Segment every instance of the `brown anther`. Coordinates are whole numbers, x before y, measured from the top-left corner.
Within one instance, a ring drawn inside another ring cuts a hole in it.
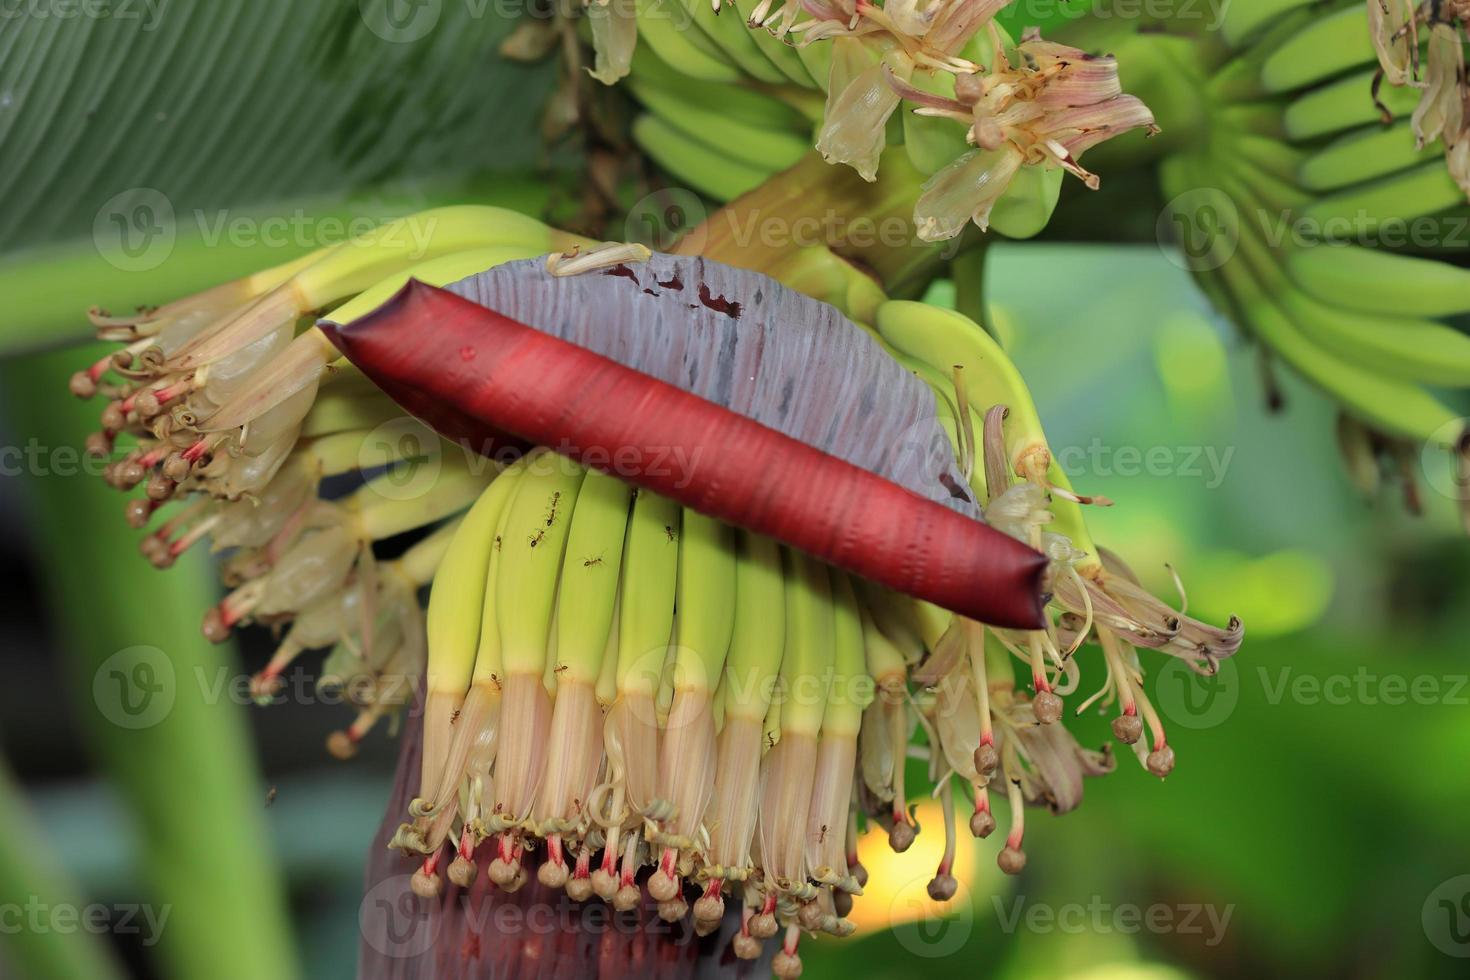
[[[487,870],[488,877],[494,884],[504,889],[512,883],[519,869],[519,865],[514,865],[497,856],[490,864]]]
[[[869,876],[867,869],[861,862],[855,862],[849,866],[850,873],[857,883],[860,888],[866,886]]]
[[[788,953],[784,948],[778,951],[772,961],[772,971],[773,975],[784,980],[794,980],[802,975],[802,963],[799,956],[794,953]]]
[[[1173,749],[1167,745],[1165,745],[1149,754],[1146,759],[1146,766],[1149,772],[1162,778],[1168,775],[1175,766],[1175,755]]]
[[[126,426],[126,416],[120,400],[115,400],[108,403],[100,415],[100,423],[106,432],[118,432]]]
[[[114,368],[126,370],[131,367],[134,359],[130,351],[123,349],[114,353],[111,358],[111,363]]]
[[[345,761],[352,758],[357,753],[357,743],[344,731],[339,730],[332,733],[327,738],[326,745],[328,752],[334,757],[339,760]],[[206,636],[214,642],[220,642],[212,637],[206,630]]]
[[[218,606],[213,606],[206,613],[202,625],[202,632],[206,639],[213,643],[220,643],[229,638],[232,629],[226,624],[222,613]],[[336,732],[334,736],[346,737],[344,732]],[[349,758],[351,753],[347,755],[338,755],[339,758]],[[329,749],[331,749],[331,742],[329,738]],[[334,750],[333,755],[338,754]]]
[[[969,825],[972,835],[978,839],[986,839],[996,828],[996,821],[993,815],[987,810],[973,812],[970,818]]]
[[[824,915],[823,910],[817,902],[815,900],[806,902],[799,906],[797,918],[802,928],[809,932],[815,932],[820,928]]]
[[[174,558],[167,542],[155,535],[147,535],[139,541],[139,551],[149,563],[158,568],[167,568],[173,564]]]
[[[974,760],[977,772],[984,776],[989,776],[995,771],[999,764],[999,757],[995,745],[990,742],[982,742],[976,749],[974,753]]]
[[[105,458],[113,452],[114,439],[105,432],[93,432],[87,436],[84,445],[86,454],[93,458]]]
[[[737,958],[744,960],[754,960],[760,957],[763,943],[754,936],[743,933],[737,933],[734,937],[732,943],[733,950]]]
[[[927,884],[927,892],[930,898],[937,902],[946,902],[952,899],[956,893],[958,886],[958,882],[952,875],[945,873],[939,873]]]
[[[997,863],[1001,870],[1008,875],[1017,875],[1024,869],[1026,862],[1026,855],[1023,849],[1008,846],[998,854]]]
[[[591,890],[605,901],[611,902],[618,891],[618,877],[614,874],[600,867],[592,872],[591,879]]]
[[[700,897],[693,905],[693,919],[696,933],[700,935],[706,935],[718,929],[722,921],[724,913],[724,901],[720,896],[707,894]]]
[[[648,879],[647,886],[650,897],[655,901],[660,903],[671,901],[680,893],[681,887],[679,879],[673,875],[658,871]]]
[[[1143,734],[1143,723],[1136,715],[1123,714],[1114,718],[1111,723],[1112,732],[1119,741],[1125,744],[1135,744]]]
[[[838,890],[834,890],[833,897],[834,908],[838,916],[845,919],[851,912],[853,905],[853,896],[845,891]]]
[[[176,452],[169,455],[162,465],[162,474],[171,481],[175,483],[182,483],[189,475],[193,466],[189,460],[185,459],[181,453]]]
[[[540,865],[537,872],[538,881],[543,885],[549,888],[556,889],[564,888],[570,876],[565,864],[547,860]]]
[[[671,900],[658,903],[657,912],[660,918],[665,922],[674,923],[680,922],[688,913],[689,907],[682,897],[678,897]]]
[[[148,479],[145,492],[150,499],[159,500],[166,500],[174,494],[177,484],[162,473],[154,473]]]
[[[761,940],[765,940],[775,936],[778,930],[778,925],[774,914],[762,912],[751,917],[748,924],[748,931],[754,937]]]
[[[412,874],[411,889],[417,896],[427,899],[437,899],[443,890],[443,881],[435,874],[426,873],[422,866]]]
[[[148,476],[147,470],[135,459],[128,459],[120,463],[113,471],[113,478],[116,485],[123,489],[129,489],[136,486]]]
[[[1033,713],[1039,723],[1046,725],[1053,724],[1060,720],[1063,709],[1063,703],[1060,697],[1049,691],[1042,691],[1037,693],[1032,702]]]
[[[70,377],[69,387],[72,394],[79,398],[86,399],[95,395],[97,388],[97,384],[86,370],[76,372]]]
[[[141,529],[147,525],[154,511],[153,505],[147,500],[134,498],[127,501],[124,508],[125,521],[132,529]]]
[[[477,876],[477,867],[473,861],[468,860],[461,855],[457,855],[447,869],[447,876],[450,882],[463,889],[469,889]]]
[[[146,419],[157,415],[161,409],[161,404],[155,392],[150,389],[139,393],[134,400],[134,408],[139,417]]]
[[[889,834],[889,844],[892,850],[897,853],[903,853],[912,845],[916,837],[916,833],[912,825],[905,821],[901,821],[894,824]]]
[[[641,902],[641,893],[635,885],[623,885],[617,891],[612,900],[612,904],[615,910],[625,912],[638,908]]]

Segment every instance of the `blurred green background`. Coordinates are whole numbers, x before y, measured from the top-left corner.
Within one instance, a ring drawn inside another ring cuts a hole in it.
[[[536,213],[563,197],[576,149],[540,150],[535,112],[552,72],[488,57],[506,24],[447,3],[431,45],[394,45],[367,34],[357,2],[269,3],[179,5],[151,31],[115,19],[9,19],[0,40],[0,129],[10,202],[0,235],[0,509],[6,680],[0,688],[0,976],[353,977],[363,861],[388,789],[396,747],[380,730],[350,764],[330,761],[321,738],[348,720],[345,708],[298,703],[257,710],[230,687],[269,656],[270,636],[251,629],[236,646],[206,646],[196,624],[218,586],[202,558],[159,574],[140,558],[119,503],[75,453],[97,410],[66,395],[66,376],[90,358],[81,348],[36,352],[87,336],[86,306],[162,300],[316,245],[208,237],[217,217],[385,215],[455,198],[511,202]],[[1161,783],[1124,758],[1114,776],[1090,782],[1082,809],[1063,817],[1029,814],[1026,873],[1010,880],[994,870],[995,842],[971,844],[962,900],[943,918],[927,916],[921,897],[933,863],[918,846],[857,901],[860,937],[805,946],[806,977],[988,977],[1463,976],[1470,951],[1470,690],[1465,642],[1470,620],[1470,551],[1426,461],[1424,517],[1358,500],[1339,471],[1328,405],[1288,375],[1284,413],[1265,412],[1255,353],[1210,309],[1165,248],[1037,242],[994,246],[987,275],[996,321],[1035,393],[1055,449],[1078,487],[1118,501],[1092,517],[1098,538],[1122,552],[1158,595],[1171,596],[1170,563],[1187,584],[1191,611],[1213,622],[1237,612],[1248,625],[1244,649],[1211,681],[1144,654],[1179,766]],[[143,190],[159,191],[172,209],[167,255],[146,268],[119,261],[104,220]],[[118,678],[168,691],[166,710],[131,714]],[[1107,740],[1106,718],[1090,715],[1071,723],[1085,745]],[[220,114],[243,87],[255,113]],[[1083,689],[1101,681],[1101,663],[1084,655]]]

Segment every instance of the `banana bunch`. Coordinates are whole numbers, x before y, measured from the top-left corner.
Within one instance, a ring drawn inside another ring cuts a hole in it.
[[[1451,177],[1438,144],[1418,146],[1409,119],[1420,97],[1417,89],[1378,86],[1379,66],[1361,2],[1310,5],[1294,0],[1239,0],[1226,10],[1223,34],[1231,48],[1212,59],[1197,59],[1197,84],[1207,103],[1199,133],[1159,168],[1165,198],[1170,202],[1160,227],[1178,240],[1185,261],[1210,299],[1271,353],[1340,405],[1339,441],[1350,475],[1366,493],[1378,489],[1386,464],[1396,467],[1411,502],[1417,501],[1412,464],[1421,447],[1447,449],[1462,470],[1470,463],[1463,390],[1470,386],[1470,339],[1459,327],[1470,306],[1464,193]],[[1141,36],[1130,53],[1145,60],[1151,47],[1178,69],[1181,59]]]
[[[633,55],[627,85],[644,110],[632,123],[632,137],[643,152],[671,177],[694,192],[721,204],[736,199],[796,163],[813,148],[833,101],[829,89],[835,46],[828,40],[805,42],[800,33],[782,31],[768,16],[761,22],[763,5],[756,0],[741,0],[712,7],[701,0],[638,0],[637,23],[641,44]],[[1009,238],[1031,238],[1045,227],[1057,202],[1063,171],[1059,168],[1027,167],[997,204],[990,224]],[[926,179],[968,151],[963,130],[952,121],[906,111],[889,126],[888,141]],[[1000,27],[972,38],[961,54],[978,66],[989,66],[993,46],[1013,43]],[[954,76],[942,71],[923,71],[911,78],[912,84],[944,97],[954,97]]]

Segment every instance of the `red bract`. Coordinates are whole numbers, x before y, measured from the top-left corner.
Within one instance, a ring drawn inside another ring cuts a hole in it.
[[[350,323],[321,325],[344,354],[404,407],[451,437],[474,439],[478,450],[505,445],[507,435],[553,449],[708,515],[798,548],[825,562],[969,617],[1000,626],[1033,629],[1043,626],[1042,576],[1046,565],[1044,556],[985,524],[922,497],[904,487],[696,395],[443,290],[412,281],[378,310]],[[672,457],[693,464],[679,471],[667,464]]]

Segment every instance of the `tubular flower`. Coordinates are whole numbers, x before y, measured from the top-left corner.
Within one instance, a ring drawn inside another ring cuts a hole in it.
[[[1022,166],[1062,167],[1096,190],[1100,180],[1077,162],[1082,153],[1106,139],[1140,127],[1155,133],[1153,115],[1139,99],[1122,93],[1116,59],[1042,40],[1033,28],[1012,53],[998,49],[990,72],[956,76],[954,98],[924,92],[890,70],[886,76],[889,85],[905,99],[916,103],[918,114],[952,119],[967,126],[966,141],[977,147],[934,175],[914,208],[920,237],[932,241],[954,237],[972,219],[982,230],[988,226],[990,211]]]
[[[1154,647],[1209,667],[1239,647],[1239,624],[1217,632],[1154,600],[1112,557],[1092,555],[1079,503],[1055,467],[1016,369],[971,320],[921,304],[881,302],[868,329],[758,273],[621,244],[527,260],[481,249],[383,270],[375,282],[338,295],[331,315],[275,341],[254,369],[270,377],[301,337],[325,337],[352,359],[323,373],[322,395],[293,422],[267,475],[238,493],[224,493],[209,468],[250,433],[229,435],[161,495],[129,510],[139,527],[162,515],[142,549],[160,567],[205,538],[221,552],[228,593],[205,617],[215,639],[248,622],[281,629],[280,646],[251,684],[261,701],[273,697],[304,650],[328,649],[316,684],[344,691],[358,715],[328,746],[345,758],[377,721],[415,697],[420,703],[398,805],[390,812],[374,877],[401,876],[420,897],[540,888],[690,923],[701,936],[723,929],[737,958],[757,958],[773,938],[776,975],[797,976],[801,932],[847,935],[868,874],[856,858],[856,835],[875,825],[902,851],[917,835],[904,761],[924,757],[944,813],[945,851],[928,889],[937,902],[955,896],[956,807],[969,796],[971,834],[989,837],[1002,807],[1011,823],[996,861],[1010,874],[1024,867],[1024,807],[1065,812],[1080,804],[1084,779],[1112,770],[1111,749],[1085,750],[1064,727],[1062,698],[1078,686],[1080,644],[1096,640],[1122,713],[1113,730],[1128,745],[1152,728],[1140,757],[1152,772],[1167,774],[1174,758],[1142,689],[1136,647]],[[396,441],[379,457],[365,451],[393,412],[388,395],[461,440]],[[802,473],[764,506],[740,488],[754,453],[771,473]],[[121,383],[117,439],[150,438]],[[376,544],[414,531],[420,539],[397,559],[382,559]],[[157,317],[168,321],[213,303],[208,294]],[[649,458],[648,445],[718,454]],[[707,445],[685,443],[691,416],[701,433],[722,433]],[[363,482],[345,495],[324,490],[351,473]],[[165,465],[151,445],[129,465]],[[1031,672],[1029,686],[1015,683],[1013,656]],[[459,449],[515,457],[505,467]],[[621,445],[623,469],[595,449]],[[436,479],[406,493],[421,466]]]
[[[957,55],[1005,4],[996,0],[961,0],[932,3],[921,10],[915,3],[891,3],[882,7],[867,2],[788,5],[778,14],[769,15],[767,23],[781,17],[779,32],[799,31],[805,44],[834,38],[825,114],[816,145],[827,162],[851,165],[865,180],[874,181],[884,142],[884,128],[904,93],[886,80],[892,78],[907,81],[916,71],[928,75],[940,70],[961,76],[981,70],[979,65]],[[792,25],[796,10],[808,13],[811,18]]]

